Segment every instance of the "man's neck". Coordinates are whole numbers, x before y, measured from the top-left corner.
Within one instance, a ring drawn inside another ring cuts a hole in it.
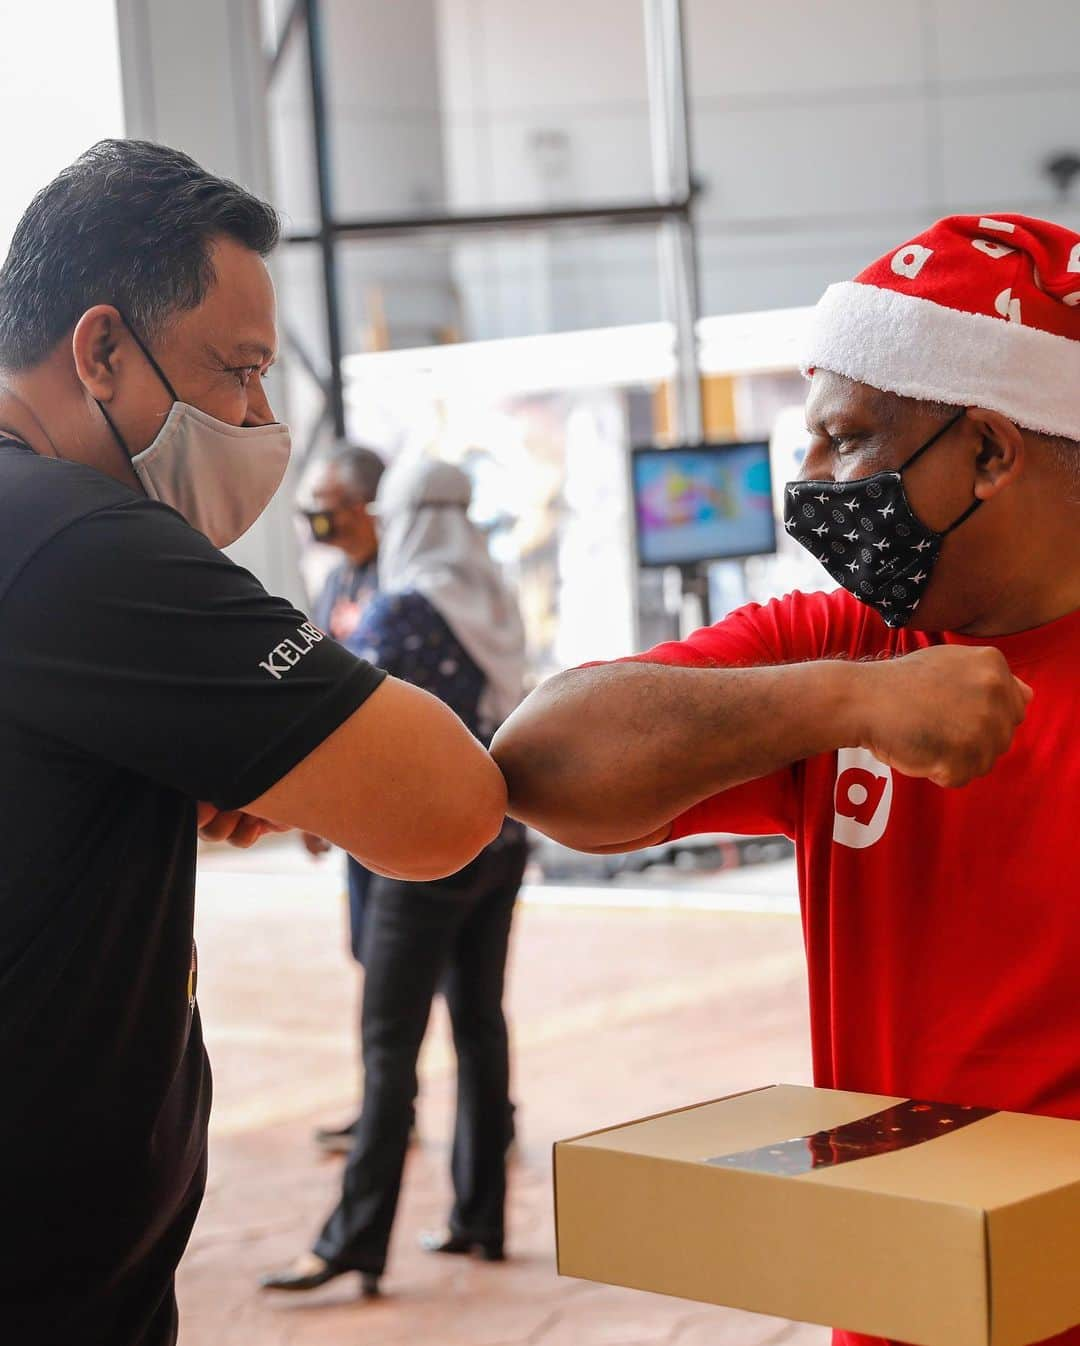
[[[22,442],[42,456],[54,457],[59,456],[44,425],[34,410],[33,401],[28,396],[25,386],[25,376],[4,375],[0,387],[0,431]]]
[[[962,635],[980,637],[1004,636],[1040,627],[1080,610],[1080,506],[1069,504],[1053,519],[1033,520],[1031,527],[1038,540],[1037,545],[1029,546],[1010,577],[986,604],[981,616],[957,632]]]
[[[30,370],[0,375],[0,431],[20,440],[40,456],[66,459],[91,467],[129,486],[133,484],[133,473],[113,440],[102,415],[95,419],[88,410],[85,395],[80,394],[81,384],[73,390],[69,373],[57,366],[54,356]]]

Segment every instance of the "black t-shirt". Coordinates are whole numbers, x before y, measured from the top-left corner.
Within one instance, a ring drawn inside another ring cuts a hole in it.
[[[187,1240],[203,1189],[210,1082],[195,999],[193,916],[197,799],[228,809],[243,806],[272,786],[366,700],[385,676],[328,638],[223,555],[176,513],[91,470],[0,444],[0,1205],[5,1233],[0,1261],[0,1338],[28,1346],[158,1346],[173,1339],[172,1273]]]

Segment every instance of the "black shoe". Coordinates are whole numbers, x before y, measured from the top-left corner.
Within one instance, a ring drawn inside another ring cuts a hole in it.
[[[299,1272],[289,1268],[277,1273],[269,1273],[261,1277],[259,1283],[262,1289],[278,1290],[292,1292],[304,1292],[319,1288],[338,1277],[353,1272],[352,1268],[340,1267],[325,1262],[321,1269],[310,1272]],[[361,1293],[366,1298],[376,1297],[380,1294],[378,1274],[358,1271],[361,1281]]]
[[[314,1133],[314,1140],[317,1147],[325,1153],[334,1154],[348,1154],[353,1148],[357,1119],[347,1125],[337,1128],[317,1128]]]
[[[420,1246],[425,1252],[458,1255],[474,1254],[482,1260],[489,1262],[501,1262],[506,1260],[503,1240],[480,1240],[450,1233],[425,1233],[420,1236]]]
[[[341,1128],[316,1128],[313,1138],[317,1148],[324,1153],[335,1155],[348,1155],[353,1150],[359,1119],[349,1125]],[[410,1147],[418,1146],[422,1143],[416,1126],[415,1113],[409,1132],[408,1143]]]

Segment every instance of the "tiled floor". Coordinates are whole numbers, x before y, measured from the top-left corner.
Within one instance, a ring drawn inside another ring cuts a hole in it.
[[[364,1303],[350,1277],[300,1299],[268,1296],[256,1290],[257,1275],[303,1251],[334,1198],[339,1166],[313,1153],[311,1127],[348,1115],[355,1075],[353,1029],[355,978],[345,955],[336,867],[315,867],[279,851],[280,861],[211,854],[200,885],[200,997],[217,1089],[208,1196],[180,1276],[181,1346],[566,1346],[729,1346],[823,1346],[824,1330],[656,1296],[559,1279],[554,1272],[549,1149],[555,1138],[774,1080],[804,1081],[809,1077],[803,974],[798,923],[791,915],[524,904],[519,913],[514,947],[511,1003],[522,1152],[512,1171],[509,1237],[512,1260],[502,1266],[428,1257],[415,1249],[418,1230],[443,1224],[448,1206],[447,1150],[454,1075],[441,1006],[424,1050],[419,1125],[424,1143],[410,1155],[383,1300]]]

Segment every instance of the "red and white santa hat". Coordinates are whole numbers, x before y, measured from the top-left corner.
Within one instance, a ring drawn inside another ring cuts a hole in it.
[[[1080,235],[1063,227],[1017,214],[943,218],[922,234],[869,266],[853,281],[830,285],[818,304],[803,361],[804,373],[819,367],[886,391],[922,400],[997,410],[1025,428],[1080,441]]]

